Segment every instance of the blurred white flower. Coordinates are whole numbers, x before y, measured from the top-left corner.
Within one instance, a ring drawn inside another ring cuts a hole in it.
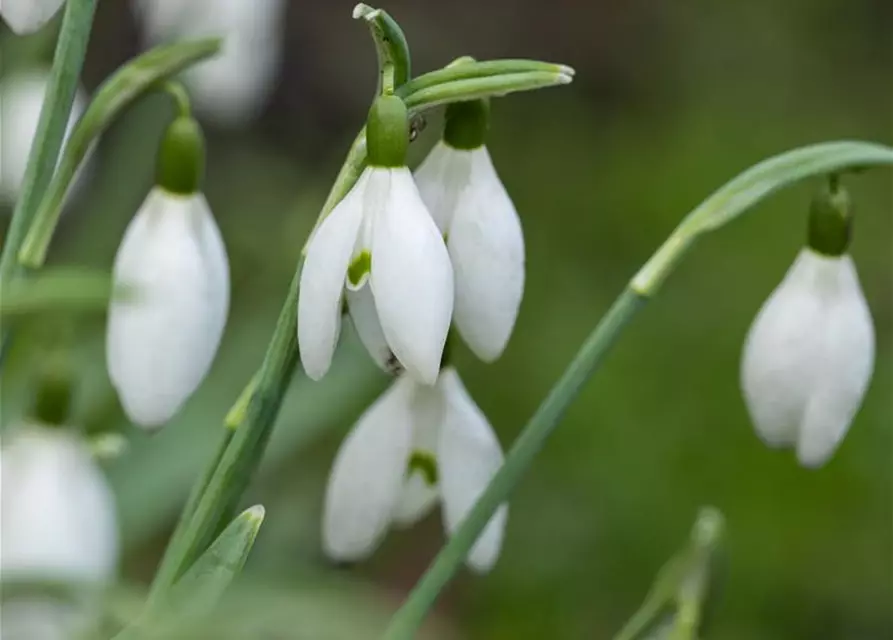
[[[454,321],[461,336],[478,357],[489,362],[498,358],[504,350],[516,321],[524,289],[525,261],[524,241],[519,217],[511,200],[496,172],[486,147],[482,145],[472,149],[457,149],[445,141],[439,141],[416,171],[415,177],[420,193],[446,240],[454,271],[455,285]]]
[[[12,74],[0,80],[0,202],[12,203],[16,200],[22,184],[32,143],[36,134],[41,107],[46,93],[49,75],[46,71],[31,71]],[[66,140],[74,123],[85,108],[86,100],[83,92],[78,89],[72,107],[72,112],[66,134]]]
[[[326,494],[323,523],[323,542],[326,554],[337,561],[354,561],[366,558],[374,551],[391,525],[408,526],[423,518],[439,500],[442,504],[444,524],[448,534],[452,534],[459,526],[502,463],[504,455],[488,421],[470,397],[453,368],[448,366],[441,373],[435,387],[422,385],[402,375],[361,417],[340,448],[331,470]],[[508,515],[508,507],[504,503],[497,510],[470,551],[466,563],[479,573],[489,571],[498,559]]]
[[[133,0],[135,12],[140,19],[145,41],[151,45],[170,40],[211,36],[224,37],[223,49],[219,55],[188,70],[183,76],[197,108],[210,119],[223,126],[241,126],[256,118],[272,93],[282,51],[286,2],[281,0]]]
[[[29,34],[38,30],[51,20],[63,5],[64,0],[1,0],[0,5],[0,15],[14,33],[21,35]]]
[[[40,581],[102,584],[113,578],[118,556],[118,536],[113,496],[101,471],[93,461],[86,443],[76,434],[61,428],[50,428],[29,424],[4,437],[0,455],[0,474],[2,478],[2,499],[0,503],[0,568],[4,581]]]
[[[107,331],[107,357],[109,374],[128,415],[135,424],[150,428],[162,426],[175,414],[201,383],[211,366],[225,327],[229,304],[229,265],[224,244],[208,204],[202,194],[179,195],[154,187],[128,227],[115,259],[113,274],[116,285],[121,285],[130,296],[113,300],[110,306]]]
[[[825,463],[840,443],[861,403],[873,371],[875,348],[874,330],[870,313],[859,283],[854,263],[848,255],[826,256],[808,248],[802,250],[783,280],[761,309],[748,334],[742,359],[741,378],[745,400],[758,434],[770,447],[795,446],[800,464],[815,468]]]
[[[379,366],[392,371],[398,363],[417,380],[430,385],[436,381],[453,309],[453,272],[443,240],[419,194],[410,172],[406,167],[388,168],[371,166],[366,169],[350,192],[319,225],[309,242],[300,284],[298,307],[298,335],[302,364],[310,379],[319,380],[329,369],[339,335],[342,309],[345,292],[350,313],[360,338]]]

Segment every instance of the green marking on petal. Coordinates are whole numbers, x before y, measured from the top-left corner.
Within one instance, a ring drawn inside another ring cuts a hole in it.
[[[365,249],[349,265],[347,274],[349,283],[356,288],[361,284],[363,280],[371,270],[371,253]]]
[[[433,453],[421,450],[414,450],[411,455],[407,467],[407,477],[411,477],[414,472],[419,472],[423,477],[428,485],[432,487],[437,485],[439,475],[437,463],[436,459]]]

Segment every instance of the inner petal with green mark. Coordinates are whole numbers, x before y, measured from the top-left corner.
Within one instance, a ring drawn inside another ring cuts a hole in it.
[[[371,270],[371,253],[367,250],[363,250],[354,258],[348,267],[347,276],[349,285],[355,289],[359,288],[363,285]]]
[[[408,462],[406,475],[409,477],[414,473],[419,473],[424,479],[427,484],[432,487],[437,486],[439,474],[437,462],[434,454],[428,451],[418,450],[414,450],[411,455]]]

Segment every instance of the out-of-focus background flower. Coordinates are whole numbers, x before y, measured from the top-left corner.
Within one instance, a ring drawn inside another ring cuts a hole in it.
[[[439,601],[431,636],[475,639],[606,638],[637,608],[658,568],[683,541],[699,504],[716,504],[728,518],[728,579],[710,637],[729,639],[876,639],[893,637],[893,409],[891,403],[893,179],[882,169],[846,179],[857,207],[853,252],[878,332],[876,376],[850,433],[830,463],[816,472],[801,469],[790,452],[768,451],[753,432],[738,390],[739,357],[746,329],[804,242],[806,209],[816,181],[786,191],[699,246],[628,333],[583,394],[514,495],[502,558],[488,577],[460,576]],[[493,365],[481,364],[462,346],[455,356],[467,386],[507,448],[617,292],[687,211],[727,179],[767,155],[824,139],[857,138],[893,143],[893,59],[891,49],[892,4],[886,0],[754,0],[730,2],[429,2],[394,1],[385,6],[407,31],[417,74],[460,56],[537,58],[570,64],[578,70],[573,86],[495,100],[489,147],[523,220],[527,246],[527,288],[518,323],[505,355]],[[19,334],[2,387],[4,426],[19,415],[34,364],[45,341],[69,340],[82,378],[76,416],[90,430],[121,426],[133,439],[128,453],[107,465],[120,510],[124,550],[123,582],[148,582],[191,484],[212,453],[224,415],[259,363],[302,246],[350,142],[363,122],[376,81],[373,45],[345,2],[205,2],[100,2],[82,82],[87,94],[147,43],[222,29],[237,3],[253,9],[237,20],[249,30],[229,37],[251,78],[209,69],[189,77],[210,140],[206,192],[228,246],[233,274],[232,311],[219,356],[203,387],[164,431],[151,437],[128,427],[104,371],[102,320],[36,322]],[[330,374],[319,384],[296,375],[264,465],[244,501],[267,506],[266,520],[246,570],[246,612],[254,597],[289,614],[264,619],[269,638],[373,638],[443,542],[438,513],[408,532],[392,533],[370,563],[333,568],[320,553],[320,514],[325,478],[340,438],[387,381],[349,335]],[[89,180],[70,202],[53,246],[51,262],[109,268],[122,232],[151,185],[155,144],[173,109],[164,96],[151,96],[133,108],[102,138]],[[54,26],[26,39],[0,30],[0,82],[50,60]],[[193,14],[158,16],[151,34],[133,9],[154,4],[190,5]],[[436,115],[410,152],[417,163],[437,137],[439,121]],[[220,23],[197,24],[209,10]]]

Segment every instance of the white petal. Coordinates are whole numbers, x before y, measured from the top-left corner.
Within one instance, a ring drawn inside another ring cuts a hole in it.
[[[352,561],[363,559],[373,552],[386,532],[401,491],[412,435],[410,408],[412,381],[401,377],[360,418],[339,449],[330,474],[325,499],[323,522],[323,542],[325,553],[335,561]]]
[[[773,447],[798,444],[802,463],[814,466],[824,461],[842,437],[862,399],[873,369],[874,347],[873,328],[851,259],[823,257],[806,248],[800,254],[781,283],[761,309],[747,337],[742,362],[742,385],[747,406],[760,436]]]
[[[389,181],[388,197],[384,206],[374,212],[371,284],[383,331],[392,350],[409,374],[426,384],[433,384],[436,380],[452,313],[453,301],[453,275],[448,254],[442,238],[419,196],[411,175],[406,168],[374,171],[373,180]]]
[[[411,456],[420,455],[433,463],[435,476],[438,472],[436,458],[440,431],[444,415],[444,399],[440,386],[432,387],[413,382],[414,389],[411,400],[411,406],[413,429]],[[436,478],[433,485],[424,470],[416,469],[406,478],[400,500],[394,513],[394,520],[398,526],[407,527],[422,519],[433,509],[440,495],[439,487]]]
[[[470,182],[472,168],[473,152],[455,149],[441,140],[432,149],[413,174],[421,197],[442,234],[446,236],[452,222],[460,195]]]
[[[256,118],[272,93],[282,51],[284,13],[287,5],[284,0],[185,0],[135,0],[135,5],[148,40],[153,43],[178,39],[190,39],[213,35],[223,37],[224,47],[219,55],[188,70],[184,77],[196,105],[203,114],[223,126],[240,126]]]
[[[844,256],[823,283],[825,306],[822,322],[822,345],[815,347],[821,352],[821,360],[816,364],[815,383],[801,424],[797,448],[798,458],[803,466],[816,467],[825,463],[839,445],[859,408],[870,381],[874,366],[875,348],[874,329],[869,309],[859,284],[856,269],[850,257]]]
[[[0,453],[0,484],[3,489],[0,524],[0,572],[5,580],[81,582],[107,582],[113,577],[117,560],[118,544],[114,499],[102,473],[95,465],[87,449],[74,433],[60,429],[50,429],[29,425],[5,437]]]
[[[126,286],[132,293],[132,299],[114,301],[110,307],[107,332],[107,355],[109,374],[129,417],[137,424],[155,428],[168,421],[196,389],[210,369],[224,330],[229,304],[229,273],[225,247],[208,205],[201,193],[188,197],[175,196],[156,187],[150,194],[128,227],[115,259],[114,276],[116,284]]]
[[[456,325],[464,340],[480,359],[488,362],[497,359],[503,351],[514,327],[523,294],[525,274],[525,250],[520,220],[514,206],[493,166],[485,146],[469,152],[473,160],[470,182],[457,201],[455,214],[449,231],[447,244],[454,270],[456,296],[454,314]]]
[[[352,323],[363,344],[375,362],[383,371],[393,374],[400,374],[401,366],[388,345],[380,324],[371,287],[368,283],[356,291],[348,287],[346,295]]]
[[[363,216],[362,195],[369,177],[364,173],[350,192],[331,212],[315,231],[310,240],[301,277],[298,305],[298,339],[302,364],[310,379],[318,380],[328,371],[339,336],[344,284],[354,245]]]
[[[0,15],[14,33],[21,35],[33,33],[45,25],[60,9],[65,0],[1,0],[0,5]]]
[[[48,72],[13,73],[0,81],[0,202],[14,202],[17,198],[24,176],[32,142],[36,134],[41,107],[46,93],[49,76]],[[74,123],[83,111],[86,99],[82,90],[78,89],[75,96],[66,134],[66,140]],[[83,176],[83,170],[77,174],[75,188],[81,183]],[[7,0],[0,0],[1,5]]]
[[[486,418],[468,394],[452,367],[443,369],[438,384],[445,396],[445,417],[440,436],[438,456],[445,525],[449,534],[455,532],[503,462],[501,447]],[[508,504],[502,504],[496,511],[473,546],[466,561],[470,567],[480,572],[488,572],[498,559],[508,515]]]

